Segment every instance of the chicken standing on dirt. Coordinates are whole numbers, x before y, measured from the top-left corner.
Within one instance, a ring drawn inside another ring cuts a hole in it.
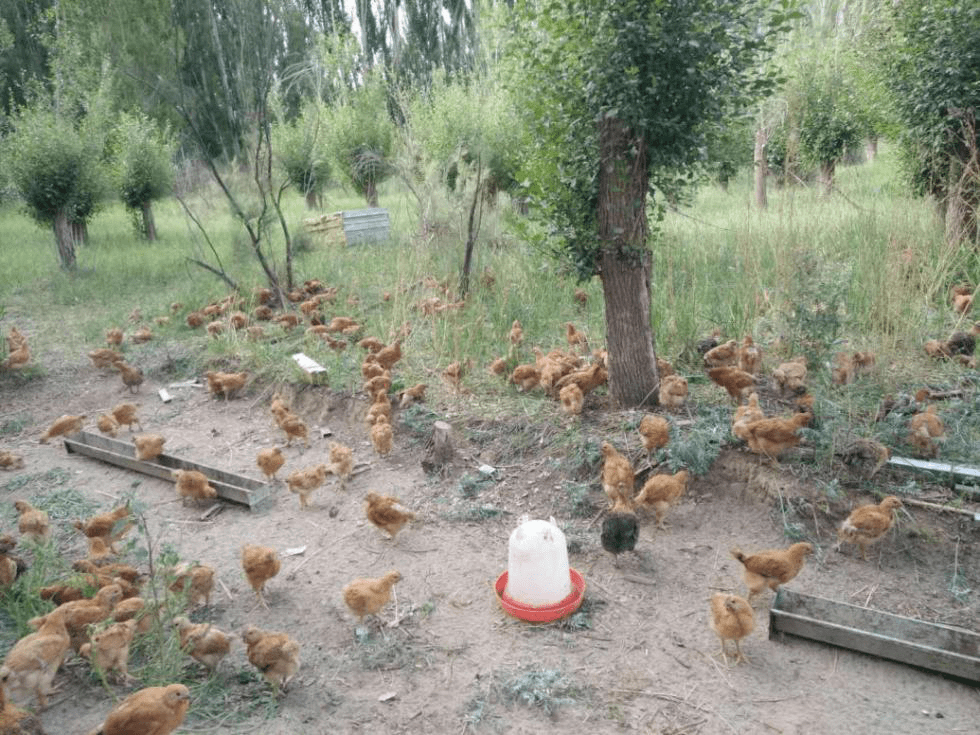
[[[735,402],[739,403],[755,385],[755,379],[753,375],[731,366],[721,366],[708,369],[708,376],[716,384],[724,388]]]
[[[670,423],[662,417],[651,414],[647,414],[642,419],[638,426],[638,430],[642,438],[644,447],[648,453],[660,448],[667,446],[669,438]]]
[[[658,529],[665,530],[664,519],[670,506],[678,500],[686,489],[689,479],[689,474],[687,470],[681,470],[673,475],[653,475],[648,478],[636,499],[636,507],[653,509]]]
[[[0,686],[0,735],[45,735],[39,719],[34,715],[20,709],[7,699],[2,686]]]
[[[223,396],[227,401],[244,386],[248,376],[247,372],[231,373],[209,371],[205,373],[209,391],[215,397]]]
[[[275,476],[278,471],[285,464],[285,457],[282,451],[279,447],[261,449],[256,456],[256,463],[266,477],[267,481],[276,480]]]
[[[0,450],[0,469],[8,470],[21,469],[24,467],[24,461],[22,456],[7,450]]]
[[[142,368],[130,365],[123,360],[117,360],[111,366],[120,371],[122,382],[129,390],[132,393],[138,392],[140,386],[144,380]]]
[[[753,630],[755,625],[753,609],[746,600],[738,596],[715,592],[710,601],[710,627],[718,636],[721,642],[723,659],[728,663],[726,644],[726,640],[733,640],[736,648],[736,662],[748,662],[747,658],[742,652],[740,646],[740,640],[750,634]]]
[[[637,517],[630,504],[617,499],[610,512],[603,521],[600,536],[600,541],[603,548],[613,555],[614,566],[618,566],[618,555],[626,551],[634,551],[639,535],[639,530]]]
[[[364,497],[365,503],[364,508],[367,519],[375,526],[388,532],[393,541],[400,530],[407,524],[416,517],[416,514],[403,506],[398,498],[386,495],[380,495],[374,492],[370,492]]]
[[[285,632],[265,631],[251,625],[242,632],[242,638],[247,647],[247,655],[250,663],[257,668],[274,688],[277,694],[280,690],[285,691],[286,687],[300,667],[300,645]]]
[[[70,647],[70,638],[65,625],[65,617],[69,612],[60,606],[46,615],[35,633],[28,634],[17,641],[6,656],[0,670],[0,684],[10,698],[19,703],[23,703],[33,694],[40,710],[46,708],[52,682]]]
[[[174,570],[174,579],[169,586],[169,590],[175,594],[187,596],[187,603],[189,608],[194,608],[202,604],[206,606],[210,604],[210,598],[214,583],[215,569],[207,564],[191,564],[186,562],[177,566]]]
[[[381,457],[387,457],[392,450],[393,440],[393,431],[391,426],[386,417],[381,414],[376,420],[370,431],[370,437],[376,453]]]
[[[79,656],[90,659],[94,667],[99,671],[106,673],[114,670],[119,672],[124,682],[129,682],[131,678],[128,671],[130,645],[136,632],[138,623],[134,618],[121,622],[116,622],[105,629],[92,635],[90,642],[82,645],[79,650]]]
[[[83,644],[89,642],[89,626],[107,620],[116,604],[122,600],[122,588],[118,583],[113,583],[100,588],[93,599],[83,599],[65,603],[57,608],[65,613],[63,620],[69,635],[71,648],[78,653]],[[44,616],[28,621],[30,625],[42,625],[44,620]]]
[[[302,440],[306,447],[310,447],[310,441],[308,435],[308,429],[304,421],[294,414],[287,412],[278,422],[279,427],[286,434],[287,440],[286,445],[289,446],[294,438]]]
[[[632,506],[635,481],[633,468],[628,458],[621,454],[608,441],[601,444],[601,451],[604,458],[602,470],[602,487],[614,506],[618,502],[628,506]]]
[[[231,640],[230,636],[209,623],[194,624],[186,616],[178,616],[173,619],[173,623],[178,632],[181,649],[206,667],[213,673],[224,657],[230,652]]]
[[[8,534],[3,534],[0,538],[0,587],[8,587],[22,574],[27,570],[27,564],[20,557],[10,553],[17,545],[17,540],[12,536]]]
[[[103,538],[108,545],[112,546],[123,538],[134,525],[129,519],[130,509],[128,503],[107,512],[95,515],[83,521],[74,521],[73,526],[89,538]]]
[[[402,579],[402,575],[395,569],[378,578],[357,578],[348,583],[342,590],[343,599],[350,610],[358,619],[359,624],[367,615],[376,615],[388,602],[391,596],[394,584]]]
[[[169,735],[174,732],[184,721],[190,702],[190,692],[184,684],[171,684],[163,687],[148,687],[131,694],[111,711],[104,722],[86,735]]]
[[[936,404],[930,404],[925,411],[912,416],[908,423],[908,442],[916,447],[927,456],[937,457],[939,449],[939,443],[945,441],[945,428],[941,418],[936,414]]]
[[[301,470],[297,470],[289,474],[285,479],[290,492],[299,495],[301,509],[307,509],[310,505],[309,499],[313,492],[323,484],[329,469],[325,463]]]
[[[576,416],[582,413],[584,406],[584,395],[582,390],[577,383],[570,383],[559,389],[559,399],[564,413],[569,416]]]
[[[704,366],[712,368],[726,366],[735,366],[738,356],[737,340],[730,340],[725,343],[712,348],[704,354]]]
[[[256,595],[259,604],[268,609],[268,607],[263,596],[264,587],[268,580],[276,576],[280,572],[281,564],[277,551],[270,547],[248,544],[243,547],[242,556],[242,566],[246,576]]]
[[[838,542],[835,548],[840,551],[842,543],[854,543],[860,547],[862,559],[866,559],[866,550],[868,546],[884,537],[893,524],[893,511],[903,506],[901,500],[894,496],[887,496],[878,504],[871,504],[856,508],[841,525],[838,532]]]
[[[74,434],[82,431],[85,415],[63,415],[54,421],[42,435],[39,439],[39,443],[44,444],[50,439],[58,436]]]
[[[662,377],[658,393],[660,405],[666,408],[676,409],[682,407],[686,400],[688,393],[688,385],[687,381],[683,376],[677,375],[667,375]]]
[[[21,535],[39,543],[48,539],[50,535],[50,525],[47,511],[37,509],[25,500],[16,500],[13,504],[19,515],[18,528]]]
[[[138,404],[125,402],[118,404],[112,408],[111,414],[119,426],[127,426],[131,433],[135,424],[142,432],[143,428],[137,414],[139,408]]]
[[[796,577],[803,567],[807,556],[815,552],[811,543],[801,542],[792,545],[786,550],[764,550],[748,556],[736,548],[731,551],[732,556],[744,565],[744,579],[749,590],[749,601],[767,587],[775,593],[779,586],[787,583]]]
[[[329,472],[338,478],[341,490],[345,489],[346,485],[352,474],[354,466],[353,452],[350,447],[336,442],[330,442],[329,447]]]
[[[746,427],[750,424],[756,421],[760,421],[766,418],[759,404],[759,395],[754,392],[749,395],[747,404],[738,406],[735,411],[733,417],[732,432],[737,438],[747,441],[750,435]]]
[[[177,496],[185,503],[189,499],[198,503],[202,500],[206,500],[216,498],[218,494],[216,489],[210,484],[207,476],[199,471],[195,470],[176,470],[171,474],[175,480],[175,488]]]
[[[119,429],[119,423],[110,414],[101,414],[97,417],[96,426],[100,432],[111,437],[116,437]]]
[[[788,419],[778,418],[763,419],[743,425],[743,429],[750,450],[774,460],[783,452],[798,445],[801,437],[796,433],[799,429],[809,425],[811,418],[811,414],[807,412],[798,412]]]

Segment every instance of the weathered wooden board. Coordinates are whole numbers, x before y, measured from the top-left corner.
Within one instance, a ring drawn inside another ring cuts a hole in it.
[[[152,462],[135,459],[135,445],[98,434],[83,431],[64,439],[67,452],[80,454],[158,478],[174,482],[172,472],[177,469],[196,470],[205,474],[221,498],[248,506],[252,510],[264,510],[274,503],[274,490],[268,485],[260,481],[162,453]]]
[[[980,635],[967,630],[918,620],[799,593],[781,587],[770,611],[770,638],[789,634],[838,646],[938,672],[980,685]]]
[[[951,463],[893,456],[888,459],[888,464],[893,466],[946,475],[954,475],[959,481],[980,484],[980,468],[973,467],[968,465],[956,465]]]

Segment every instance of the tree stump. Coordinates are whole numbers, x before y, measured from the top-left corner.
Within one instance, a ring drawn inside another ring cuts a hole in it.
[[[423,470],[428,473],[443,472],[445,468],[454,458],[456,454],[452,440],[452,428],[448,423],[441,421],[436,421],[433,426],[433,432],[431,438],[426,444],[426,451],[421,463]]]

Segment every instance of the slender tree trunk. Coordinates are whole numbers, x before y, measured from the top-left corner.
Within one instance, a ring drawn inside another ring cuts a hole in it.
[[[877,155],[878,149],[878,136],[872,136],[866,141],[865,152],[867,162],[870,163],[874,161]]]
[[[622,405],[629,407],[656,403],[659,383],[650,317],[650,284],[652,257],[647,245],[646,197],[649,181],[645,142],[616,118],[606,118],[600,125],[600,160],[598,206],[598,232],[602,247],[599,264],[605,302],[610,395]]]
[[[823,193],[829,197],[832,193],[836,165],[834,161],[820,163],[818,179],[822,187]]]
[[[755,140],[754,157],[755,195],[756,206],[763,210],[767,208],[767,194],[766,181],[768,170],[765,154],[765,148],[768,136],[765,129],[761,127],[756,131]]]
[[[368,206],[374,208],[378,207],[379,203],[376,183],[371,179],[366,184],[364,193]]]
[[[75,243],[74,235],[66,213],[59,211],[54,220],[53,228],[61,266],[64,270],[73,271],[76,266]]]
[[[320,197],[316,191],[311,190],[306,192],[305,196],[305,200],[307,208],[312,210],[318,208],[320,204]]]
[[[157,238],[155,226],[155,222],[152,210],[151,202],[148,201],[141,204],[141,213],[143,225],[143,234],[146,240],[153,243]]]

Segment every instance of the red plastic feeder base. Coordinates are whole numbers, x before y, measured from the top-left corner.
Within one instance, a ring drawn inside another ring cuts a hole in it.
[[[561,619],[574,613],[580,606],[584,597],[586,584],[582,575],[575,568],[570,568],[569,573],[572,589],[571,593],[559,602],[543,606],[533,606],[518,602],[505,592],[508,579],[508,572],[504,571],[498,578],[494,586],[496,595],[502,607],[508,614],[523,620],[533,622],[549,622]]]

